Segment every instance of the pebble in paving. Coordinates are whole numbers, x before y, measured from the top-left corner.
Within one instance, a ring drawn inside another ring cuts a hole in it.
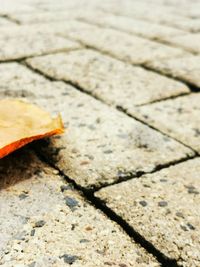
[[[57,267],[70,265],[77,266],[122,266],[141,266],[145,267],[150,266],[160,266],[152,256],[148,254],[131,240],[121,229],[88,203],[84,199],[77,191],[70,187],[62,192],[60,187],[69,185],[57,174],[58,172],[39,161],[33,152],[24,149],[0,161],[0,166],[1,173],[0,176],[0,222],[1,220],[0,229],[0,265],[5,267],[18,266],[53,266]],[[65,200],[68,197],[76,203],[76,209],[72,210]],[[20,177],[21,181],[6,188],[5,184],[11,182]]]
[[[167,42],[171,44],[175,44],[177,46],[187,50],[194,53],[200,53],[200,33],[193,33],[191,34],[187,34],[182,36],[170,37],[172,38],[166,37],[164,38]]]
[[[28,33],[18,36],[19,35],[11,36],[9,37],[11,38],[5,38],[7,37],[0,36],[0,48],[1,46],[0,55],[0,61],[19,59],[31,56],[44,54],[56,52],[61,51],[59,52],[66,51],[72,49],[76,49],[80,47],[81,46],[77,43],[55,35],[49,34],[35,34],[27,32]]]
[[[200,66],[199,64],[200,60],[200,56],[185,56],[187,57],[182,57],[175,59],[163,60],[155,61],[149,64],[148,65],[152,68],[164,74],[166,74],[179,79],[183,81],[187,82],[200,88],[200,81],[199,77],[200,73]]]
[[[73,38],[75,40],[79,41],[85,45],[96,49],[102,51],[115,57],[122,60],[135,64],[140,64],[153,61],[157,59],[162,59],[166,58],[179,57],[182,55],[187,54],[187,52],[181,49],[172,47],[149,40],[136,36],[125,33],[112,29],[102,28],[84,23],[78,23],[75,21],[69,21],[67,25],[65,26],[65,30],[60,33],[61,36]]]
[[[168,257],[175,258],[181,266],[188,267],[188,266],[199,267],[200,263],[200,234],[199,230],[200,226],[200,179],[199,175],[200,169],[200,159],[197,158],[163,170],[158,172],[112,186],[103,189],[96,193],[97,197],[106,202],[106,205],[112,209],[132,226],[135,230],[141,234]]]
[[[84,19],[83,20],[92,24],[97,24],[101,26],[109,27],[117,29],[126,32],[142,36],[151,39],[161,39],[173,36],[176,36],[185,34],[185,32],[181,30],[163,25],[137,19],[125,17],[126,16],[118,16],[106,13],[100,12],[88,12],[87,11],[79,15],[80,19]]]
[[[196,94],[192,94],[188,96],[184,96],[171,100],[167,100],[162,102],[156,103],[150,105],[139,107],[135,110],[136,116],[144,121],[175,138],[196,150],[196,151],[200,152],[200,98],[200,94],[198,93]]]
[[[117,106],[121,106],[125,109],[131,108],[134,105],[139,105],[189,92],[189,89],[184,84],[144,69],[138,67],[134,67],[125,63],[91,50],[87,49],[83,49],[70,52],[44,56],[31,59],[27,61],[32,67],[42,72],[51,77],[59,80],[59,79],[71,82],[79,86],[88,92],[90,92],[95,96],[110,104]]]
[[[178,160],[193,155],[192,151],[173,140],[151,129],[147,126],[104,104],[70,86],[60,82],[47,82],[48,85],[44,86],[36,83],[35,86],[41,92],[38,98],[27,95],[27,99],[44,107],[52,113],[61,112],[67,131],[61,138],[56,137],[51,139],[51,143],[47,140],[39,144],[39,149],[43,155],[54,163],[67,175],[74,180],[80,185],[88,188],[97,187],[104,184],[108,184],[118,180],[123,180],[125,176],[135,175],[139,172],[146,172],[151,171],[157,166]],[[29,85],[25,90],[29,91]],[[33,92],[33,85],[30,90]]]

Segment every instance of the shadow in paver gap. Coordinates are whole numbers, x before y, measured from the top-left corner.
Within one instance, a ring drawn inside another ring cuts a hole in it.
[[[190,90],[192,92],[196,93],[200,92],[200,88],[198,87],[194,84],[190,83],[187,81],[183,79],[181,79],[177,77],[175,77],[169,74],[164,74],[160,71],[159,70],[155,70],[155,69],[144,64],[141,64],[140,66],[145,69],[152,72],[156,73],[163,76],[167,77],[176,81],[184,83]],[[174,96],[167,98],[169,99],[173,99],[178,97],[181,95],[176,95],[178,96]],[[158,102],[163,101],[161,100],[157,100],[159,101],[155,101]]]
[[[186,162],[192,159],[198,158],[200,156],[195,153],[195,155],[191,156],[186,157],[188,158],[184,158],[167,163],[166,164],[158,165],[151,171],[149,172],[141,172],[143,171],[138,172],[135,174],[134,175],[132,174],[125,176],[122,178],[117,180],[112,183],[102,185],[98,187],[95,187],[92,191],[94,192],[106,187],[109,186],[115,185],[132,179],[139,179],[142,175],[147,174],[152,174],[159,171],[181,163]]]
[[[40,159],[42,161],[49,165],[55,169],[58,170],[60,176],[62,176],[66,181],[67,182],[72,184],[74,188],[80,192],[90,204],[91,204],[97,209],[101,211],[111,220],[117,223],[126,233],[126,234],[149,253],[153,255],[163,267],[181,267],[181,265],[179,265],[175,259],[172,259],[168,257],[156,248],[152,243],[147,240],[141,235],[122,218],[111,209],[105,205],[105,203],[100,199],[95,196],[94,197],[95,190],[93,190],[87,189],[79,185],[72,179],[66,175],[58,168],[54,165],[50,159],[46,159],[46,157],[39,152],[37,148],[34,147],[34,144],[32,144],[32,148]]]
[[[199,151],[193,150],[195,149],[177,139],[176,138],[169,135],[165,133],[153,126],[138,118],[129,113],[126,109],[120,106],[117,106],[116,109],[122,112],[128,116],[135,119],[136,120],[152,129],[156,131],[169,138],[174,140],[179,143],[188,148],[194,152],[194,156],[193,156],[190,158],[195,157],[200,154],[197,152]]]

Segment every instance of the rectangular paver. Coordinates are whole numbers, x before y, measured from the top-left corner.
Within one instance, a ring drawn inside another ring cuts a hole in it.
[[[5,267],[20,266],[66,266],[70,265],[77,266],[98,266],[114,264],[117,266],[141,266],[145,267],[150,266],[160,266],[152,256],[148,254],[131,240],[115,223],[111,222],[108,218],[85,201],[83,197],[59,176],[57,171],[51,168],[39,161],[32,151],[27,151],[23,149],[15,154],[1,160],[0,165],[0,223],[0,265]],[[7,183],[15,183],[17,178],[18,183],[5,188]]]
[[[172,100],[168,100],[161,102],[137,108],[135,114],[140,118],[150,124],[155,126],[155,127],[181,141],[187,145],[200,152],[200,99],[200,93],[196,94],[192,94],[188,96],[183,96]]]
[[[89,49],[83,49],[69,52],[33,58],[26,61],[32,66],[32,67],[55,79],[68,81],[76,84],[88,92],[109,104],[122,107],[125,109],[131,108],[135,105],[139,105],[188,92],[190,91],[185,85],[168,78],[144,69],[127,64]]]
[[[141,234],[168,257],[176,259],[181,266],[187,267],[189,266],[198,267],[200,263],[200,234],[199,230],[200,224],[200,179],[199,175],[200,169],[200,158],[191,160],[149,175],[144,176],[139,178],[116,185],[105,188],[96,193],[96,196],[100,198],[113,210],[131,225],[135,230]]]
[[[83,20],[92,24],[97,24],[101,26],[108,27],[109,27],[126,32],[133,34],[139,35],[150,39],[161,39],[173,36],[176,36],[185,34],[185,31],[184,31],[174,28],[156,23],[151,22],[123,16],[118,16],[107,13],[99,12],[87,12],[87,11],[79,15],[79,18]]]
[[[60,35],[72,38],[75,40],[79,41],[85,45],[97,49],[115,57],[122,60],[135,64],[140,64],[153,61],[157,59],[162,59],[166,58],[179,57],[187,52],[181,49],[172,47],[149,40],[136,36],[125,33],[112,29],[102,28],[95,26],[84,24],[79,24],[75,21],[70,21],[67,25],[65,31],[63,31]]]
[[[80,8],[67,9],[56,11],[55,10],[51,11],[35,12],[30,14],[26,13],[14,13],[10,16],[13,18],[20,22],[20,23],[25,24],[45,23],[50,23],[59,21],[63,21],[63,23],[71,19],[75,19],[78,18],[80,13],[82,14],[87,11],[86,10],[82,8],[78,7]]]
[[[158,166],[193,155],[192,151],[182,145],[139,122],[87,95],[78,91],[72,87],[60,82],[47,82],[47,86],[35,83],[36,90],[42,91],[37,99],[37,94],[33,96],[26,93],[25,98],[44,107],[52,113],[61,112],[65,125],[67,129],[65,134],[59,138],[52,138],[50,143],[48,140],[44,141],[39,145],[39,149],[47,159],[57,166],[67,175],[76,181],[78,184],[87,188],[97,187],[104,184],[108,184],[118,180],[122,180],[126,176],[131,175],[135,175],[139,172],[150,172]],[[33,85],[30,85],[31,91],[33,93]],[[28,84],[25,90],[29,90]],[[6,84],[8,89],[9,83]],[[10,86],[11,91],[13,86]]]
[[[41,55],[43,54],[61,51],[65,51],[77,48],[81,46],[77,43],[55,35],[49,34],[35,34],[29,33],[27,32],[26,34],[18,36],[18,35],[10,37],[11,38],[4,38],[0,35],[0,61],[19,59],[31,56],[37,55]]]
[[[163,73],[187,82],[200,88],[200,78],[199,80],[200,72],[200,63],[199,65],[200,60],[200,56],[184,56],[186,57],[181,57],[176,59],[162,60],[155,61],[149,64],[150,67]]]

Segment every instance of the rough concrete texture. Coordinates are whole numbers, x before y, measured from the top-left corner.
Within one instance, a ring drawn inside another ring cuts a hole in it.
[[[92,24],[96,24],[105,27],[109,27],[126,32],[133,34],[139,35],[150,39],[161,39],[173,36],[177,36],[185,34],[185,31],[180,30],[178,29],[163,25],[137,19],[130,18],[123,16],[118,16],[108,13],[103,12],[99,12],[99,14],[96,12],[87,12],[87,11],[81,14],[77,17],[87,22]]]
[[[33,152],[23,150],[0,161],[0,166],[1,172],[0,176],[1,180],[0,203],[0,253],[1,257],[0,261],[0,265],[5,267],[18,266],[66,266],[70,265],[77,266],[103,266],[101,264],[115,266],[160,266],[153,258],[153,257],[145,253],[144,250],[131,241],[129,237],[125,235],[119,227],[108,219],[100,212],[86,202],[73,188],[73,186],[67,183],[59,176],[57,171],[40,162],[36,157]],[[20,182],[7,188],[6,183],[13,183],[16,176],[20,176]]]
[[[124,179],[125,176],[134,175],[141,171],[147,172],[153,170],[156,166],[175,161],[193,154],[189,149],[151,129],[145,125],[98,101],[86,95],[67,85],[57,82],[52,83],[47,81],[47,85],[42,87],[41,93],[33,99],[32,94],[27,94],[21,96],[44,107],[52,113],[61,112],[65,125],[68,129],[64,136],[52,138],[50,143],[48,140],[39,146],[40,151],[50,160],[55,164],[79,184],[87,188],[104,184],[108,184],[118,180]],[[30,85],[30,92],[33,93],[33,85]],[[29,91],[28,81],[25,91]],[[35,87],[41,86],[41,83],[37,84],[35,81]],[[12,91],[12,84],[9,90]]]
[[[33,56],[50,53],[56,52],[60,51],[60,52],[78,48],[81,46],[77,43],[58,36],[53,35],[37,34],[29,34],[28,32],[22,36],[22,35],[18,36],[14,36],[9,39],[1,37],[0,38],[0,48],[1,46],[0,55],[0,61],[4,61],[8,60],[19,59],[24,58],[29,56]]]
[[[89,49],[84,49],[63,53],[33,58],[26,61],[33,67],[46,75],[59,80],[65,80],[77,85],[93,95],[109,104],[122,107],[125,109],[133,108],[133,105],[139,105],[181,94],[190,92],[189,90],[185,85],[181,83],[144,69],[138,67],[134,67],[122,62]]]
[[[164,38],[167,42],[175,45],[182,48],[194,53],[200,53],[200,33],[194,33],[190,34],[187,34],[182,36],[178,36],[170,38],[168,37],[164,37]]]
[[[200,87],[200,81],[199,77],[200,73],[200,66],[199,64],[200,60],[200,56],[187,56],[185,57],[181,57],[176,59],[164,60],[155,61],[149,64],[150,67],[164,74],[166,74],[179,79],[195,86]]]
[[[172,100],[167,100],[163,102],[156,103],[149,105],[137,108],[135,111],[136,116],[144,121],[148,122],[149,124],[154,126],[163,132],[164,132],[184,143],[200,153],[200,144],[199,140],[200,132],[200,94],[190,94],[192,95],[180,97]]]
[[[199,231],[200,223],[200,205],[200,181],[199,177],[200,165],[200,158],[191,160],[149,175],[144,176],[139,178],[116,185],[105,188],[96,193],[96,196],[100,198],[112,209],[131,225],[136,231],[145,236],[147,240],[154,244],[158,249],[170,257],[176,259],[181,266],[188,267],[188,266],[197,267],[200,265],[200,235]]]
[[[96,49],[120,59],[130,63],[136,64],[140,64],[153,61],[157,59],[162,59],[175,57],[179,57],[188,53],[181,49],[172,47],[149,40],[123,32],[118,31],[113,29],[96,27],[98,26],[89,25],[82,27],[74,29],[77,22],[72,21],[68,23],[69,29],[62,33],[61,32],[61,36],[73,38],[74,40],[79,41],[83,44]]]

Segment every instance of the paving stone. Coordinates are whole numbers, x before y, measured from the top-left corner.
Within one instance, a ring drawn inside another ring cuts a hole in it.
[[[174,11],[162,6],[163,7],[158,7],[157,4],[149,5],[149,2],[142,5],[141,5],[137,3],[132,3],[128,2],[127,5],[117,5],[113,4],[112,6],[103,6],[102,9],[108,12],[111,12],[119,15],[128,16],[132,18],[135,18],[142,19],[145,21],[149,21],[161,24],[172,27],[186,31],[197,32],[200,30],[200,19],[194,19],[178,14],[177,9],[176,7],[176,11]],[[162,15],[165,14],[164,16]]]
[[[168,38],[172,36],[176,36],[185,34],[185,32],[181,30],[166,26],[142,20],[130,18],[123,16],[118,16],[106,13],[100,12],[96,12],[92,11],[94,12],[83,12],[85,13],[79,15],[80,19],[84,19],[83,20],[92,24],[97,24],[101,26],[108,27],[109,27],[130,33],[139,35],[148,38],[153,39],[157,39]]]
[[[173,77],[178,78],[184,81],[196,86],[196,87],[200,87],[200,81],[199,77],[200,73],[200,65],[199,67],[200,56],[184,56],[186,57],[181,57],[176,59],[162,60],[155,61],[147,65],[156,70],[158,70],[164,74],[167,74]]]
[[[189,34],[181,36],[178,36],[170,38],[169,37],[163,38],[169,43],[174,44],[191,52],[198,53],[200,53],[200,33],[192,33],[194,34]]]
[[[96,193],[96,196],[100,198],[113,210],[131,225],[135,230],[141,234],[168,257],[176,259],[180,265],[185,267],[190,266],[198,267],[200,263],[200,235],[199,231],[200,223],[200,181],[199,177],[200,165],[200,159],[198,158],[171,167],[158,172],[112,186],[103,189]]]
[[[63,21],[63,23],[67,20],[74,19],[78,18],[80,16],[79,13],[83,14],[84,12],[85,14],[86,10],[74,8],[74,9],[63,10],[57,11],[49,11],[37,12],[29,14],[25,13],[15,13],[11,15],[11,17],[17,20],[21,23],[24,24],[43,23],[52,23],[53,21],[57,22],[58,21]]]
[[[65,125],[67,129],[65,134],[60,137],[56,137],[49,140],[38,142],[39,151],[50,161],[62,170],[66,175],[75,180],[77,184],[87,188],[97,187],[104,184],[108,184],[118,180],[123,180],[125,176],[135,175],[139,172],[148,172],[153,170],[157,166],[185,158],[189,155],[193,155],[192,151],[173,140],[166,137],[137,121],[89,96],[82,93],[70,86],[60,82],[46,82],[49,84],[45,86],[41,83],[35,83],[36,92],[41,91],[37,98],[37,92],[32,98],[32,94],[26,94],[21,98],[26,99],[45,108],[53,114],[61,112]],[[25,91],[29,91],[28,83]],[[29,89],[33,92],[33,85]],[[12,86],[9,91],[13,91]]]
[[[185,85],[160,75],[143,69],[138,67],[134,67],[122,62],[89,49],[81,49],[83,50],[78,50],[67,53],[63,53],[39,57],[28,60],[28,63],[34,68],[53,78],[59,79],[71,82],[78,85],[86,91],[91,93],[95,96],[109,104],[112,104],[116,106],[121,106],[125,109],[131,108],[135,105],[145,104],[146,103],[176,95],[189,92],[189,90]]]
[[[75,40],[79,41],[85,45],[99,50],[109,54],[117,58],[134,64],[140,64],[153,61],[157,59],[162,59],[166,58],[179,57],[185,53],[182,49],[172,47],[149,40],[144,39],[140,37],[131,35],[127,33],[123,33],[114,29],[102,28],[95,26],[84,24],[78,24],[74,20],[65,25],[69,28],[64,30],[61,34],[63,36],[69,37]]]
[[[133,242],[129,238],[116,224],[112,222],[104,215],[89,204],[84,199],[77,191],[70,189],[61,192],[61,186],[68,185],[57,173],[57,171],[40,162],[36,157],[33,152],[24,149],[0,161],[0,166],[1,173],[0,176],[1,185],[0,198],[0,253],[1,257],[0,261],[0,265],[5,267],[18,266],[33,266],[37,267],[42,266],[66,266],[67,264],[75,266],[99,266],[106,265],[107,262],[117,266],[159,266],[155,259]],[[65,200],[67,197],[72,199],[78,203],[73,211],[66,205]],[[20,181],[6,188],[6,183],[15,182],[20,176]],[[27,196],[24,198],[20,197],[23,195]]]
[[[9,39],[2,36],[0,38],[0,48],[1,46],[0,55],[0,61],[19,59],[26,57],[37,55],[39,55],[61,51],[66,51],[72,49],[76,49],[81,46],[75,42],[66,39],[55,35],[45,34],[34,34],[30,33],[26,32],[28,33],[18,36],[19,35],[13,36],[12,35]]]
[[[115,57],[131,63],[136,64],[144,63],[158,59],[168,58],[173,57],[178,57],[189,54],[181,49],[175,48],[148,40],[112,29],[105,29],[95,26],[73,20],[70,20],[66,23],[60,22],[48,23],[44,23],[37,27],[33,23],[33,25],[16,26],[9,29],[8,31],[7,26],[0,30],[0,34],[4,36],[4,38],[10,38],[14,34],[18,36],[24,35],[24,32],[29,32],[29,34],[42,34],[40,35],[49,34],[57,34],[65,37],[74,39],[79,41],[85,45],[98,49]],[[116,47],[116,43],[118,44]]]
[[[200,105],[199,107],[200,99],[200,94],[191,94],[191,95],[180,97],[172,100],[168,100],[161,102],[137,108],[135,112],[136,116],[147,122],[152,125],[164,132],[175,138],[196,150],[200,153]]]

